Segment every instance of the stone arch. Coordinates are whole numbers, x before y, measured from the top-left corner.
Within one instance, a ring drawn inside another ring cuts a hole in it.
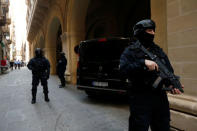
[[[63,12],[62,12],[60,4],[59,4],[56,2],[54,2],[50,8],[49,14],[46,20],[47,22],[47,24],[45,26],[46,31],[44,42],[45,40],[45,46],[44,50],[45,52],[45,56],[49,59],[51,66],[51,74],[55,74],[56,72],[56,50],[57,34],[58,30],[60,27],[62,31],[63,17]]]
[[[41,36],[38,41],[39,48],[44,49],[45,47],[45,41],[43,36]]]
[[[39,48],[39,44],[36,42],[34,49]]]
[[[103,11],[102,5],[98,11],[98,8],[99,2],[104,5],[105,7],[109,7],[114,2],[114,0],[110,0],[111,2],[112,3],[102,0],[103,1],[87,0],[82,0],[74,1],[70,0],[67,2],[70,8],[66,9],[67,15],[65,15],[66,27],[65,26],[66,31],[63,35],[65,48],[66,52],[68,52],[68,70],[71,76],[71,80],[74,84],[76,81],[76,72],[77,60],[77,56],[74,52],[74,47],[80,43],[80,41],[87,39],[96,38],[93,36],[95,36],[94,32],[98,32],[101,26],[99,26],[104,24],[103,23],[101,20],[101,24],[98,21],[98,17],[100,14],[101,19],[102,21],[102,16],[107,12],[108,13],[108,9],[110,9],[111,8],[106,8],[106,12],[101,12]],[[104,25],[103,28],[106,28],[106,32],[105,32],[97,37],[104,36],[129,36],[123,34],[128,34],[128,30],[124,31],[129,26],[131,25],[127,23],[127,25],[123,22],[128,20],[127,17],[130,17],[129,13],[136,10],[134,10],[130,11],[130,6],[128,5],[133,4],[133,7],[135,7],[135,3],[141,3],[136,0],[137,1],[132,1],[126,0],[128,1],[124,2],[120,0],[116,0],[115,2],[119,2],[120,4],[127,5],[128,9],[124,9],[124,5],[122,7],[124,10],[124,13],[128,11],[127,15],[124,15],[124,21],[120,21],[119,24],[116,23],[111,26],[112,24],[106,20],[105,19],[104,23],[107,22],[110,27]],[[140,12],[142,16],[141,18],[137,17],[136,19],[134,15],[132,15],[135,21],[132,21],[132,19],[129,19],[133,22],[132,24],[137,23],[135,22],[143,18],[150,18],[150,0],[149,1],[145,0],[142,1],[147,3],[145,4],[149,7],[143,10],[147,11],[147,12],[144,16],[144,12]],[[111,14],[108,14],[113,19],[110,19],[112,22],[118,20],[112,15],[116,15],[118,13],[119,13],[117,17],[121,20],[122,20],[122,18],[121,14],[117,10],[122,10],[118,8],[118,9],[114,11],[112,8]],[[120,29],[113,30],[116,25],[117,27],[117,25],[121,26],[120,28]],[[114,8],[118,7],[117,3],[114,6]],[[98,22],[96,25],[93,23]],[[104,18],[108,18],[107,14],[106,17]],[[126,27],[122,27],[122,26],[128,26]],[[97,12],[97,14],[94,13]],[[107,2],[106,6],[105,5]],[[92,7],[93,4],[93,9]]]
[[[38,48],[44,49],[45,47],[45,41],[43,35],[40,36],[39,34],[33,43],[35,44],[33,44],[34,46],[33,45],[34,49],[33,47],[34,51],[37,47]]]
[[[58,36],[57,35],[58,31],[61,26],[61,24],[59,18],[55,16],[50,22],[48,28],[46,36],[46,42],[44,52],[45,50],[45,55],[49,60],[51,64],[51,74],[55,74],[56,72],[56,60],[57,62],[56,55],[57,57],[56,52],[57,40]]]
[[[36,49],[38,45],[36,41],[33,41],[31,44],[31,57],[32,59],[35,55],[35,49]]]
[[[45,45],[45,36],[44,29],[42,26],[42,29],[41,27],[39,31],[38,29],[38,32],[36,36],[37,37],[33,37],[35,38],[31,41],[29,41],[29,45],[30,53],[29,51],[30,58],[34,57],[35,53],[34,52],[36,48],[42,48],[44,51]]]
[[[79,0],[77,1],[67,0],[64,12],[67,12],[64,16],[64,31],[62,37],[62,41],[64,46],[64,50],[67,54],[68,62],[67,70],[71,78],[71,82],[74,83],[76,82],[76,74],[77,56],[74,52],[74,47],[79,44],[81,40],[96,38],[105,36],[109,37],[118,36],[130,37],[132,34],[132,26],[138,21],[144,19],[150,18],[154,20],[158,23],[159,30],[166,32],[166,18],[163,18],[163,16],[166,16],[164,12],[166,12],[166,3],[162,0],[131,0],[133,1],[128,0],[124,1],[118,0],[111,0],[107,1],[103,0],[99,1],[93,0]],[[156,42],[160,45],[165,49],[166,39],[166,34],[161,35],[163,32],[156,36]],[[111,16],[110,20],[106,20],[102,21],[102,14],[104,14],[105,18],[109,18],[108,15]],[[102,6],[100,6],[99,2],[106,7],[106,12],[102,12],[104,10]],[[155,5],[160,5],[162,2],[162,8],[157,8],[159,7]],[[97,15],[101,15],[100,20],[99,21]],[[95,34],[97,32],[101,33],[99,35]],[[97,14],[93,13],[97,11]],[[109,13],[106,16],[105,13]],[[160,13],[163,14],[161,17]],[[140,4],[143,2],[145,4]],[[110,6],[112,9],[108,8]],[[110,9],[111,12],[107,10]],[[98,21],[98,23],[94,23]]]
[[[47,29],[49,29],[50,24],[53,19],[54,21],[54,17],[56,17],[59,21],[61,25],[63,25],[64,25],[63,20],[63,14],[64,14],[62,10],[60,5],[57,3],[53,3],[52,7],[51,8],[49,13],[50,15],[48,17],[48,22]],[[64,26],[62,26],[60,26],[62,27]],[[63,31],[63,28],[62,29]]]

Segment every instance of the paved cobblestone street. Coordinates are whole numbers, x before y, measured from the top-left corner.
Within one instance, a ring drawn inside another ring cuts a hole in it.
[[[128,131],[128,121],[129,111],[128,104],[122,100],[106,100],[92,99],[88,98],[86,94],[82,91],[77,90],[75,86],[69,85],[65,88],[58,88],[59,81],[56,76],[51,76],[48,82],[49,86],[49,94],[50,102],[46,103],[44,100],[44,96],[42,92],[42,88],[39,84],[37,95],[37,103],[33,105],[31,103],[31,72],[25,67],[19,70],[13,70],[8,73],[0,75],[0,131]]]

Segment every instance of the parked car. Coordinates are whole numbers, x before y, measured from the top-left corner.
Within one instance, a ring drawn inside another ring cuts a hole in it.
[[[8,60],[3,60],[5,59],[1,60],[1,64],[0,67],[1,73],[2,73],[7,70],[9,69],[10,65]]]
[[[127,38],[101,38],[99,39],[95,39],[83,41],[79,44],[79,48],[75,49],[79,56],[77,70],[77,88],[81,90],[84,90],[89,96],[95,95],[101,92],[108,92],[125,93],[127,92],[128,82],[121,75],[119,68],[119,63],[120,57],[125,48],[129,45],[129,39]]]

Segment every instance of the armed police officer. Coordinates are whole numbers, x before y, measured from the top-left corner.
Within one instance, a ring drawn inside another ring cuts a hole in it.
[[[60,52],[60,56],[57,64],[57,74],[61,82],[61,85],[59,85],[59,88],[61,88],[65,87],[65,77],[64,77],[66,69],[67,61],[66,56],[65,58],[65,53],[64,52]]]
[[[170,123],[170,117],[169,104],[166,92],[162,87],[165,85],[171,89],[171,93],[176,94],[181,94],[180,90],[173,87],[169,80],[165,79],[161,81],[156,89],[153,88],[153,84],[158,76],[159,67],[157,63],[149,59],[146,53],[139,49],[137,45],[142,45],[150,52],[158,56],[170,72],[174,72],[172,67],[167,56],[160,47],[153,42],[155,33],[155,22],[149,19],[147,19],[139,22],[135,25],[133,29],[134,33],[134,37],[136,37],[136,41],[134,42],[128,47],[125,50],[122,54],[120,60],[120,69],[124,75],[129,81],[130,85],[129,89],[130,95],[130,108],[129,127],[129,131],[148,131],[150,125],[152,131],[169,131],[170,126],[169,121]]]
[[[45,101],[48,102],[49,102],[48,93],[48,87],[47,80],[49,79],[50,71],[50,64],[48,60],[43,56],[43,51],[39,48],[38,47],[35,51],[35,57],[30,60],[27,66],[29,70],[32,70],[32,99],[31,103],[34,104],[36,103],[36,99],[37,87],[38,86],[40,81],[41,81],[41,85],[43,86],[43,92],[45,97]]]

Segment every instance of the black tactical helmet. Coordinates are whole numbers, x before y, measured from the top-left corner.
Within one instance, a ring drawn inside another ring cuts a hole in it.
[[[36,57],[42,57],[43,56],[43,52],[41,48],[36,48],[35,53]]]
[[[136,26],[135,24],[133,28],[134,34],[134,36],[137,37],[147,29],[151,29],[155,30],[156,26],[154,21],[149,19],[145,19],[145,20],[140,21],[136,23]]]

